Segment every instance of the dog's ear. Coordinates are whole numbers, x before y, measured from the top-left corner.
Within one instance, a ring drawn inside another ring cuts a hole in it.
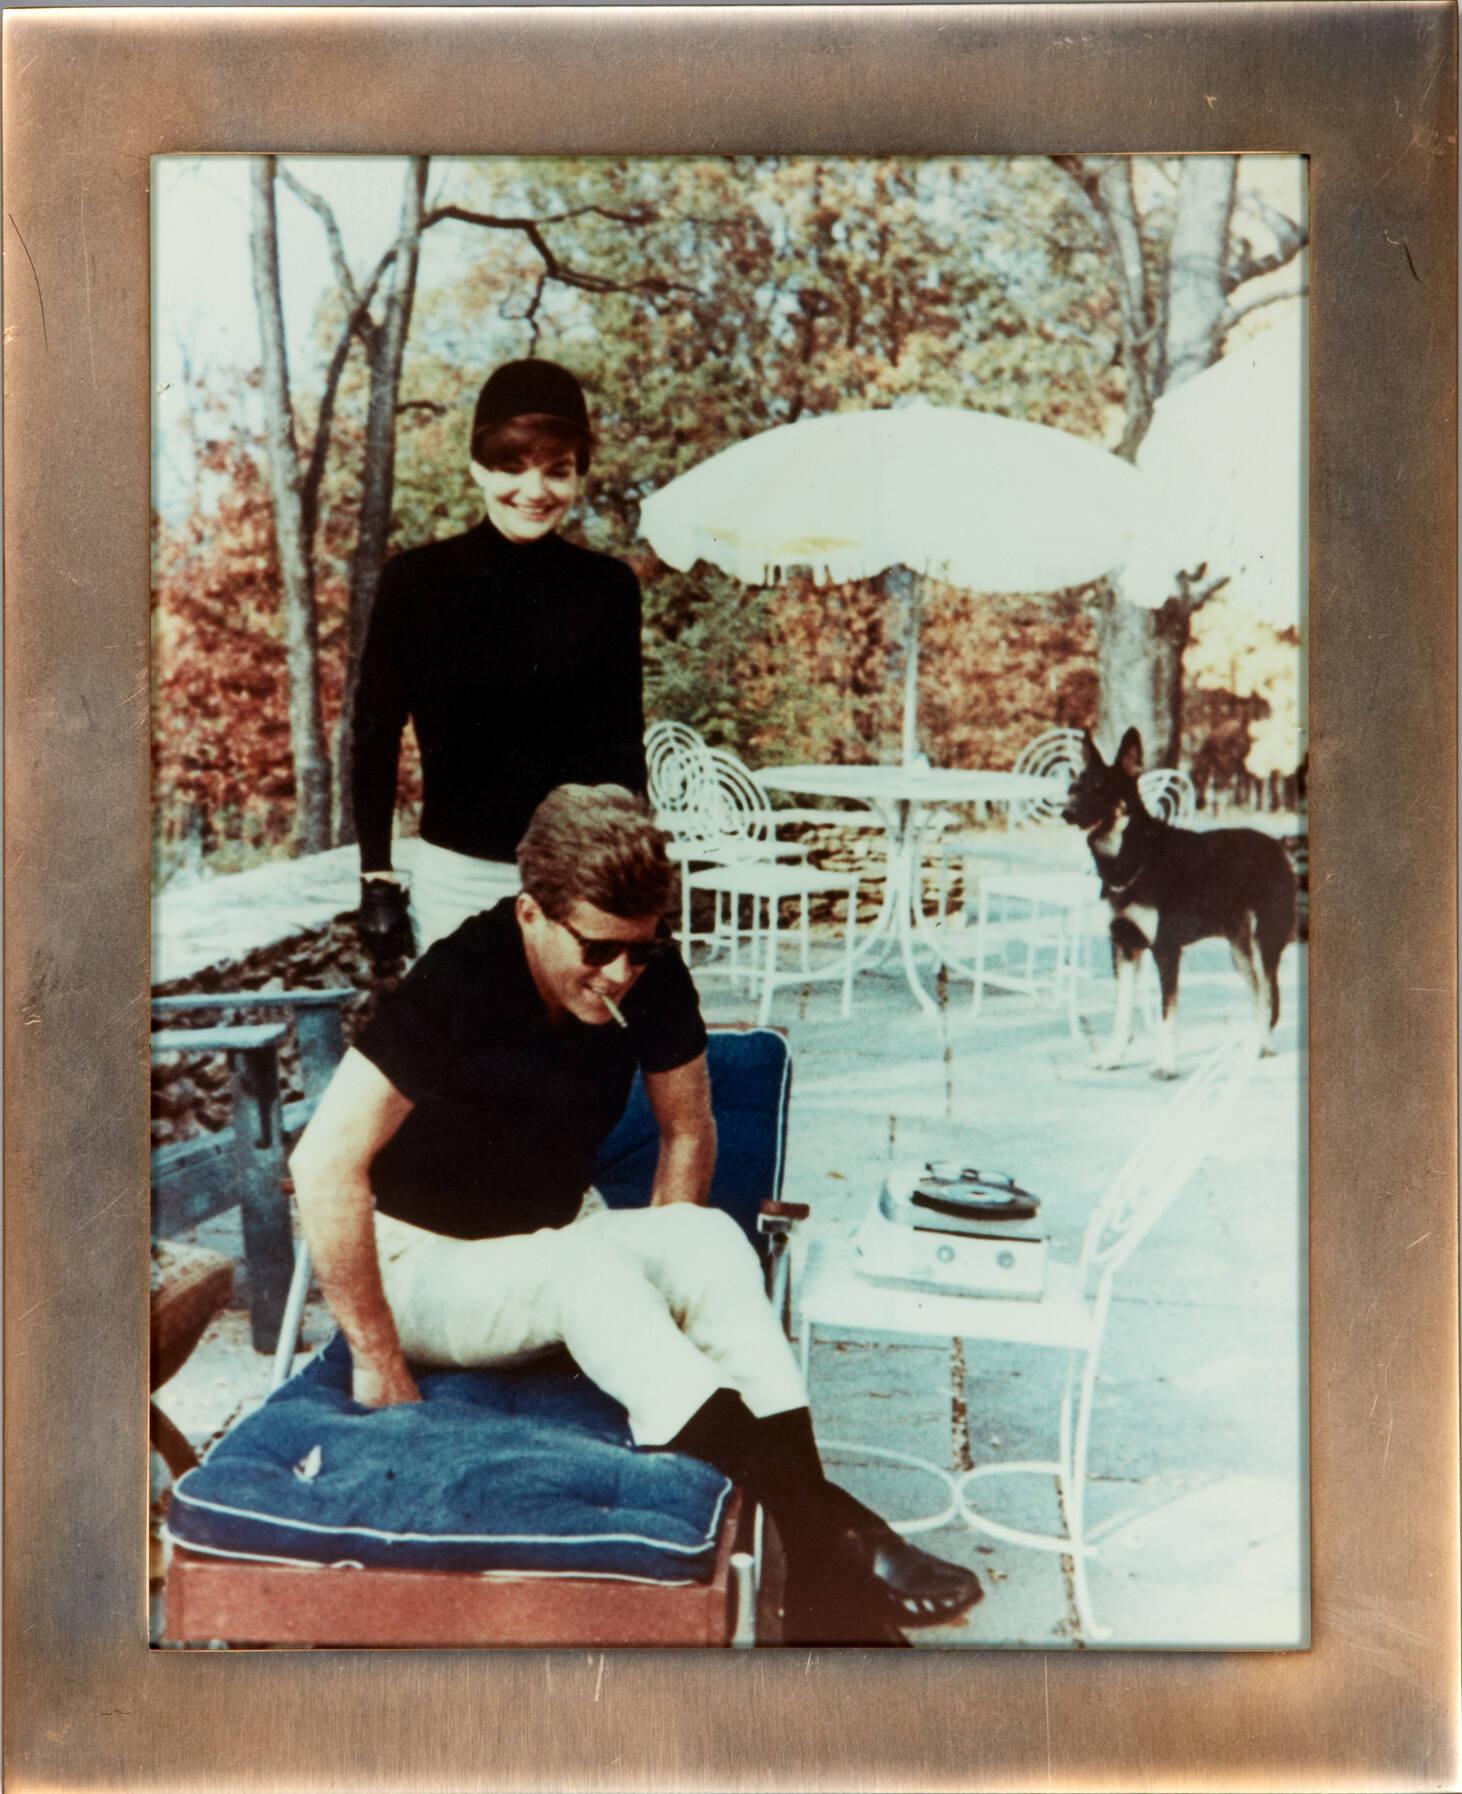
[[[1089,730],[1083,729],[1081,733],[1082,752],[1085,767],[1089,769],[1095,765],[1103,765],[1100,754],[1095,745]]]
[[[1119,748],[1116,762],[1122,772],[1131,777],[1135,777],[1141,772],[1144,762],[1143,744],[1139,731],[1135,728],[1128,728],[1123,737]]]

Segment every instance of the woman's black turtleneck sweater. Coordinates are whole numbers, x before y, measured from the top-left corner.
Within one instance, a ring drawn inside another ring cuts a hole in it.
[[[639,589],[634,573],[621,562],[551,535],[531,545],[512,545],[487,520],[464,534],[402,553],[384,567],[362,661],[354,721],[354,811],[364,871],[389,869],[401,731],[410,717],[421,751],[424,795],[421,835],[437,846],[477,857],[510,861],[535,807],[562,782],[616,783],[645,791]]]

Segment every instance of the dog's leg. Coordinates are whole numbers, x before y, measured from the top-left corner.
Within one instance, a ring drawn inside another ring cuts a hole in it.
[[[1259,1056],[1264,1057],[1274,1056],[1273,1033],[1280,1013],[1280,1000],[1276,964],[1269,964],[1257,942],[1254,950],[1255,972],[1256,1028],[1259,1039]]]
[[[1261,965],[1257,944],[1246,919],[1246,927],[1228,940],[1234,965],[1249,990],[1253,1007],[1252,1027],[1256,1054],[1262,1057],[1273,1052],[1269,1037],[1271,1026],[1270,1018],[1278,992],[1270,984]]]
[[[1280,1016],[1279,964],[1289,939],[1290,918],[1281,917],[1281,927],[1269,926],[1261,916],[1256,934],[1255,954],[1258,983],[1256,998],[1260,1010],[1261,1055],[1272,1056],[1274,1052],[1273,1035]]]
[[[1154,1076],[1166,1079],[1178,1077],[1176,1016],[1181,948],[1170,941],[1164,940],[1160,933],[1152,948],[1158,971],[1161,999],[1161,1015],[1157,1033],[1152,1070]]]
[[[1097,1070],[1112,1070],[1119,1066],[1131,1040],[1137,972],[1142,952],[1146,949],[1146,941],[1137,928],[1119,916],[1112,922],[1111,931],[1114,966],[1117,984],[1116,1008],[1111,1035],[1094,1062]]]

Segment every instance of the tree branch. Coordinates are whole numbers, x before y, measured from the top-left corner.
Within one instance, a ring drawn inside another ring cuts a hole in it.
[[[318,497],[325,469],[336,398],[352,341],[360,334],[368,355],[373,352],[369,334],[363,327],[369,320],[369,308],[380,280],[395,257],[396,248],[394,244],[380,262],[364,292],[358,296],[338,336],[327,370],[308,463],[302,479],[301,494],[307,542],[313,543],[318,514]]]
[[[1075,186],[1088,216],[1108,252],[1119,304],[1122,355],[1126,392],[1126,416],[1123,437],[1115,452],[1131,460],[1150,423],[1154,399],[1151,359],[1157,336],[1149,293],[1129,157],[1060,156],[1050,158]]]
[[[308,463],[301,481],[302,527],[306,541],[313,547],[317,527],[319,494],[323,480],[333,420],[334,405],[353,336],[353,328],[349,326],[340,334],[327,371]]]
[[[300,200],[320,217],[325,233],[331,261],[339,286],[347,304],[352,307],[358,304],[358,296],[345,253],[343,241],[333,209],[323,197],[305,186],[287,167],[279,166],[279,178]]]
[[[1232,581],[1229,574],[1212,580],[1205,586],[1201,584],[1207,573],[1207,563],[1203,562],[1194,569],[1187,571],[1180,570],[1176,576],[1179,588],[1178,594],[1168,599],[1167,604],[1180,606],[1185,614],[1190,616],[1204,605]]]
[[[1230,307],[1225,310],[1224,325],[1225,335],[1243,318],[1260,309],[1272,304],[1295,300],[1308,296],[1309,288],[1307,284],[1294,290],[1269,294],[1256,298],[1236,307]]]
[[[537,219],[482,213],[455,205],[435,208],[423,217],[422,230],[442,221],[457,221],[494,229],[514,229],[527,237],[542,263],[547,280],[591,293],[642,293],[664,295],[673,291],[694,295],[698,289],[657,276],[649,276],[633,282],[623,282],[585,272],[561,261],[549,245],[540,227],[590,213],[633,225],[652,222],[657,215],[647,209],[642,213],[614,213],[595,205]],[[536,295],[528,317],[535,313],[540,295]]]
[[[529,231],[539,226],[571,221],[583,216],[596,215],[613,222],[636,226],[659,222],[662,214],[657,208],[645,207],[626,212],[617,211],[597,204],[591,204],[561,212],[532,218],[484,213],[454,205],[432,208],[423,215],[423,229],[445,219],[473,223],[490,228],[515,229]]]
[[[1308,244],[1308,231],[1257,195],[1250,195],[1246,201],[1246,208],[1256,211],[1276,239],[1275,248],[1264,256],[1243,255],[1225,272],[1224,293],[1231,293],[1239,286],[1257,277],[1274,272],[1290,263]]]

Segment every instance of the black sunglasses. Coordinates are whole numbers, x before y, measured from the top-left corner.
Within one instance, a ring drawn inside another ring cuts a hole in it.
[[[663,920],[657,927],[656,935],[650,940],[622,940],[610,937],[592,937],[584,935],[570,923],[560,918],[551,918],[569,933],[578,945],[585,966],[600,968],[612,964],[623,954],[631,967],[643,968],[662,953],[668,943],[669,932]]]

